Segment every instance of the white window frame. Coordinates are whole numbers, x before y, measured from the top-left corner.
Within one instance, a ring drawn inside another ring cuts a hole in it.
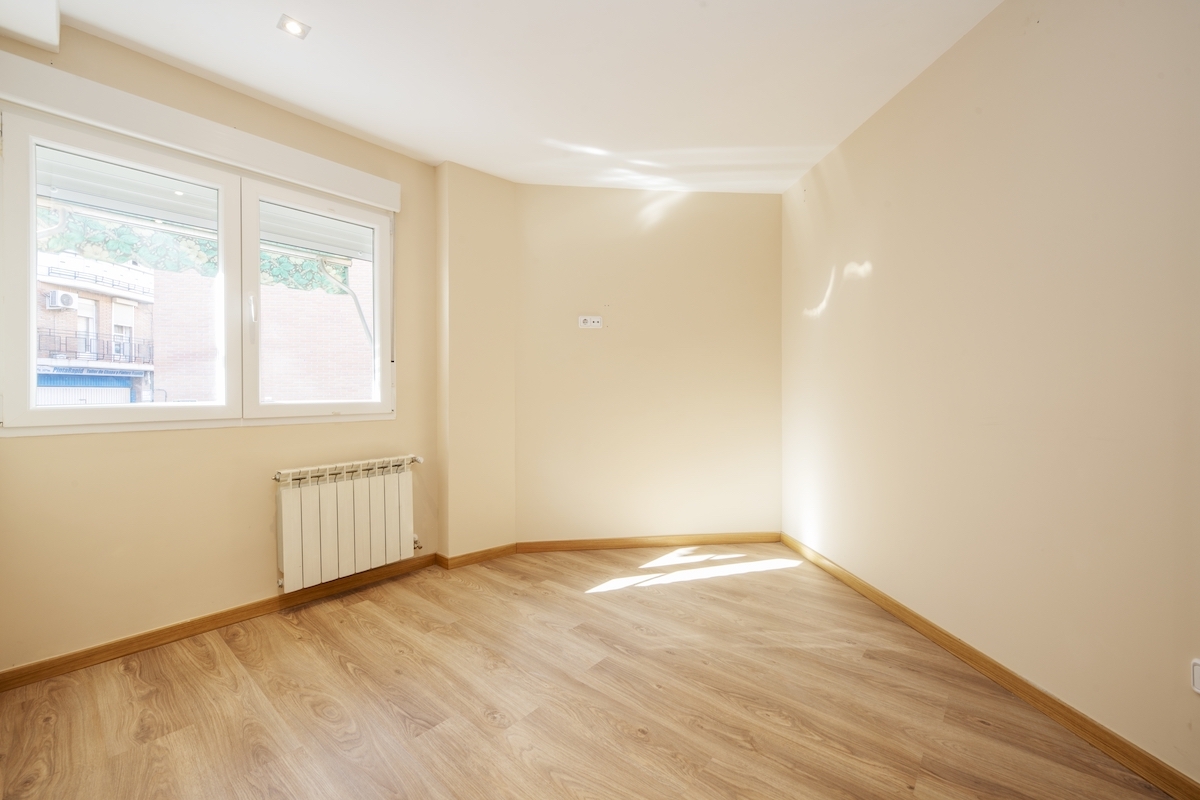
[[[0,436],[10,435],[387,419],[395,419],[395,393],[392,314],[392,211],[340,199],[311,188],[267,183],[237,168],[42,113],[2,105],[3,155],[0,159],[0,329]],[[36,258],[36,180],[34,148],[40,144],[136,168],[146,169],[218,189],[218,271],[224,281],[221,357],[224,361],[223,403],[36,407],[36,327],[34,266]],[[251,297],[257,303],[259,234],[257,224],[258,197],[375,228],[374,263],[375,357],[380,393],[377,402],[259,404],[257,326],[251,319]],[[248,224],[247,208],[253,208],[253,224]]]
[[[4,398],[4,428],[47,427],[225,420],[240,419],[242,390],[240,315],[241,298],[240,273],[240,179],[237,174],[98,131],[86,131],[77,126],[7,112],[3,114],[3,223],[4,241],[0,271],[4,300],[2,337],[3,375],[0,390]],[[36,402],[36,279],[36,181],[35,146],[46,146],[141,169],[145,169],[218,190],[218,269],[224,282],[219,359],[224,361],[223,386],[217,386],[221,402],[159,405],[37,407]]]
[[[390,220],[386,214],[332,198],[252,179],[244,179],[242,185],[243,264],[254,264],[242,272],[243,292],[247,305],[244,317],[244,417],[250,418],[311,417],[333,415],[394,413],[393,367],[391,349],[391,304],[380,300],[392,297],[391,273]],[[264,201],[341,220],[373,229],[373,317],[372,324],[376,383],[378,387],[378,400],[328,403],[262,403],[259,380],[259,344],[260,276],[258,266],[260,246],[259,227],[259,201]]]

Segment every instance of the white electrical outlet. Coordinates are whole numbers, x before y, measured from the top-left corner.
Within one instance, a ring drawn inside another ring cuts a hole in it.
[[[1192,663],[1192,683],[1193,689],[1200,694],[1200,659],[1194,659]]]
[[[603,328],[603,318],[599,316],[580,316],[578,319],[578,324],[580,328]]]

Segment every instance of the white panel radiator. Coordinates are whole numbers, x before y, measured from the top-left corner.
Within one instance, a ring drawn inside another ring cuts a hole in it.
[[[280,584],[286,593],[408,558],[420,547],[413,532],[412,465],[424,459],[410,455],[376,460],[277,471],[277,527],[278,567],[283,576]]]

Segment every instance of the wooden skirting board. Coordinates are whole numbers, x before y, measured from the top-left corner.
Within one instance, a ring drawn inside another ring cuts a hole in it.
[[[520,542],[454,556],[437,555],[437,564],[446,569],[452,569],[519,553],[532,553],[610,549],[695,546],[722,544],[768,543],[779,542],[781,534],[777,532],[754,532],[748,533],[669,535],[638,537]]]
[[[1005,688],[1165,792],[1178,800],[1200,800],[1200,784],[1183,773],[1055,697],[1044,691],[993,659],[785,533],[781,538],[784,544],[978,671]]]
[[[777,532],[751,532],[745,533],[700,534],[598,539],[519,542],[516,545],[516,553],[530,553],[652,547],[674,547],[722,544],[771,543],[781,541],[781,534]]]
[[[447,556],[440,553],[436,555],[436,564],[444,569],[452,569],[482,562],[514,554],[517,552],[517,544],[508,544],[496,547],[455,556]]]
[[[112,660],[287,608],[307,603],[430,566],[435,562],[435,555],[425,555],[370,570],[307,588],[269,598],[120,639],[71,653],[16,667],[0,673],[0,692]]]

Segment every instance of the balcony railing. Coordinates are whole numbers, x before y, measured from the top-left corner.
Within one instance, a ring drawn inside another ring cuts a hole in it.
[[[37,358],[92,361],[131,364],[153,364],[153,340],[145,339],[92,335],[84,333],[62,333],[45,330],[38,330]]]
[[[154,296],[153,283],[149,286],[141,285],[119,280],[90,271],[82,271],[74,270],[57,265],[39,266],[38,273],[40,277],[58,278],[80,282],[87,282],[121,291],[137,294],[150,298]]]

